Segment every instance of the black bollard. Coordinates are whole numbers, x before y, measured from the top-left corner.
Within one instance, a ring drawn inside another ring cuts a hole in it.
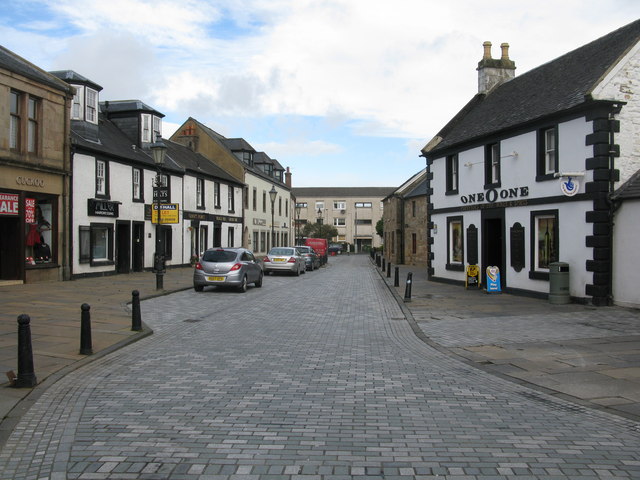
[[[394,287],[399,287],[399,268],[397,265],[395,268],[394,285]]]
[[[90,355],[93,353],[92,348],[91,330],[90,315],[90,305],[85,303],[81,305],[81,323],[80,354],[85,355]]]
[[[381,266],[380,257],[380,255],[378,254],[376,254],[376,266],[379,267]]]
[[[18,327],[18,374],[14,386],[19,388],[28,387],[33,387],[37,384],[37,380],[34,371],[32,347],[30,327],[30,315],[22,314],[17,317]]]
[[[410,302],[411,300],[411,294],[412,276],[412,272],[409,272],[407,276],[405,292],[404,299],[405,302]]]
[[[141,314],[140,305],[139,290],[132,290],[132,331],[142,331],[141,320]]]
[[[386,272],[385,271],[386,260],[383,258],[382,257],[381,263],[381,268],[382,272]]]
[[[389,261],[387,265],[387,278],[390,278],[391,276],[391,262]]]

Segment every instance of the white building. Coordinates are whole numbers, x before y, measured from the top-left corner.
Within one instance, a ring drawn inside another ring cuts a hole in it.
[[[503,44],[501,59],[491,59],[491,45],[486,41],[484,56],[478,66],[479,93],[422,149],[431,179],[429,189],[428,233],[431,251],[428,269],[429,279],[464,284],[466,266],[477,263],[483,273],[488,266],[499,266],[502,289],[545,297],[550,289],[550,263],[567,262],[569,269],[569,294],[575,300],[604,305],[614,302],[623,285],[639,283],[639,266],[631,245],[614,244],[614,205],[610,200],[616,188],[639,169],[640,102],[636,91],[640,83],[639,20],[612,33],[515,78],[515,65],[508,57],[508,45]],[[640,219],[628,203],[616,221],[616,241],[625,229],[631,232]],[[637,295],[624,303],[640,304]]]
[[[242,237],[242,200],[243,184],[199,155],[176,143],[165,141],[166,151],[164,165],[158,171],[149,147],[161,136],[163,115],[139,100],[99,102],[100,86],[73,71],[51,72],[76,88],[71,115],[72,172],[71,257],[72,277],[98,275],[153,269],[155,252],[164,253],[166,266],[188,264],[205,249],[214,246],[232,246]],[[162,212],[158,226],[157,206]]]

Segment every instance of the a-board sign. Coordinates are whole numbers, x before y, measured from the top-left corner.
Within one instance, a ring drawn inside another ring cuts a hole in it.
[[[474,286],[479,288],[481,284],[480,268],[476,265],[468,265],[466,269],[465,278],[465,288],[468,288],[468,286]]]
[[[486,289],[487,293],[496,293],[501,292],[500,269],[496,266],[488,266],[486,269]]]

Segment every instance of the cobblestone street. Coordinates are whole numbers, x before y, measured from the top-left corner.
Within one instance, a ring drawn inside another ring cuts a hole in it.
[[[440,352],[418,339],[385,283],[366,256],[343,256],[322,269],[299,277],[267,276],[262,288],[250,287],[246,294],[208,289],[200,294],[190,290],[142,302],[143,319],[155,334],[65,376],[42,394],[16,428],[0,453],[1,479],[247,479],[432,478],[485,480],[499,478],[557,479],[640,478],[640,429],[636,422],[558,399],[487,373]],[[437,332],[453,346],[465,343],[451,330]]]

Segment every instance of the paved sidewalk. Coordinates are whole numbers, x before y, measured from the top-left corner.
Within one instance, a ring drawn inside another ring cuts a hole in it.
[[[488,294],[480,289],[427,281],[425,267],[400,265],[399,270],[399,287],[394,288],[395,265],[392,265],[390,278],[378,268],[382,277],[395,294],[397,300],[404,305],[403,310],[412,323],[416,334],[432,346],[457,356],[486,371],[578,403],[636,420],[640,419],[640,310],[617,307],[596,307],[576,304],[552,305],[546,300],[512,295],[504,293]],[[412,293],[410,302],[404,302],[407,273],[412,272]]]
[[[164,277],[164,290],[156,291],[156,274],[145,272],[87,278],[72,281],[0,286],[0,400],[0,443],[13,422],[2,421],[19,402],[36,391],[29,388],[11,388],[5,372],[12,371],[17,375],[17,317],[22,314],[29,314],[35,374],[39,385],[45,383],[53,375],[59,375],[151,333],[143,323],[143,332],[131,331],[132,322],[130,304],[133,290],[139,290],[141,300],[155,296],[192,287],[193,267],[169,268]],[[90,305],[93,356],[80,355],[81,306],[84,302]],[[10,415],[19,416],[26,406]]]

